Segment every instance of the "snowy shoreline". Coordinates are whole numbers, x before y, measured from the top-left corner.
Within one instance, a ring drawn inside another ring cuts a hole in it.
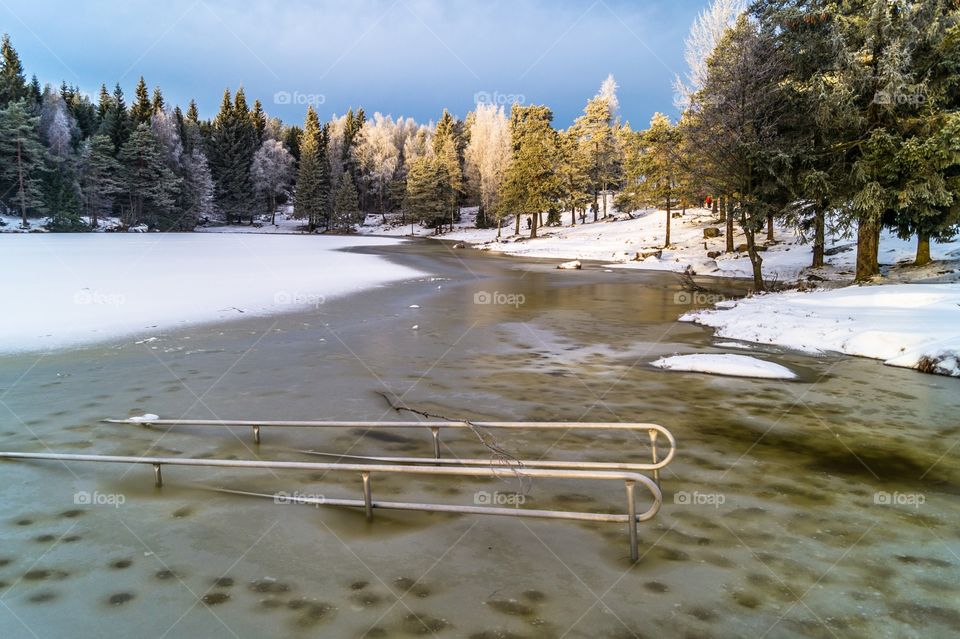
[[[714,328],[717,336],[779,346],[814,354],[830,351],[881,360],[887,365],[918,369],[930,373],[960,377],[960,283],[948,284],[897,284],[847,287],[806,292],[795,291],[754,296],[737,301],[720,302],[715,309],[687,313],[679,319]]]

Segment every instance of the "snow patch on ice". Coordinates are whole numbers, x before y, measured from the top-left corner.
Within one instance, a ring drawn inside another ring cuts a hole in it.
[[[743,355],[731,354],[690,354],[664,357],[652,362],[652,366],[668,370],[706,373],[729,376],[772,379],[794,379],[798,376],[789,369],[778,364]]]

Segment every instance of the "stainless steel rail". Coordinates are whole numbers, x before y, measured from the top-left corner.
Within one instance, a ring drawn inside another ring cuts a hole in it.
[[[562,430],[608,430],[647,431],[650,440],[652,463],[584,462],[559,462],[544,460],[531,461],[523,460],[522,465],[535,467],[650,471],[654,479],[659,485],[659,471],[671,462],[676,453],[676,442],[669,430],[657,424],[646,423],[594,422],[565,422],[441,421],[432,422],[412,421],[378,422],[374,421],[277,421],[231,420],[157,419],[128,418],[124,419],[108,419],[104,422],[153,426],[243,427],[252,429],[255,444],[261,443],[261,428],[350,428],[374,430],[389,429],[429,429],[432,435],[434,452],[434,458],[371,457],[359,456],[351,458],[394,463],[425,463],[459,465],[485,464],[489,466],[489,461],[469,460],[469,464],[461,464],[461,460],[441,458],[440,431],[445,428],[456,429]],[[659,458],[657,441],[660,434],[668,441],[669,449],[664,457]],[[298,451],[311,454],[348,458],[350,456],[315,451]]]
[[[64,462],[95,462],[151,465],[154,470],[155,484],[159,487],[163,485],[162,466],[186,466],[226,468],[327,471],[332,472],[356,472],[362,476],[363,500],[342,499],[326,500],[299,498],[300,503],[355,506],[364,506],[367,518],[372,518],[373,508],[414,510],[558,519],[601,522],[626,522],[628,527],[631,561],[638,560],[637,522],[646,521],[654,517],[662,504],[662,493],[654,481],[640,473],[611,470],[577,470],[510,467],[510,472],[521,478],[556,478],[590,480],[622,480],[625,486],[627,501],[625,514],[525,509],[487,506],[472,506],[376,501],[372,499],[371,477],[372,473],[488,477],[501,477],[504,471],[503,467],[455,467],[384,464],[350,464],[257,460],[229,460],[159,457],[116,456],[79,454],[11,452],[0,452],[0,459],[23,460],[50,460]],[[636,513],[635,487],[638,483],[646,487],[653,497],[653,504],[643,513]]]

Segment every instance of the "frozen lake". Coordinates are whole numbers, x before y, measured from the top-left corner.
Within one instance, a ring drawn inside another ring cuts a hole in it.
[[[61,637],[370,637],[571,638],[684,637],[954,637],[960,632],[956,603],[960,597],[960,473],[957,456],[960,380],[888,367],[877,361],[832,355],[816,357],[754,344],[749,354],[787,367],[799,376],[793,381],[723,377],[656,369],[649,362],[677,354],[738,352],[716,344],[710,329],[676,320],[688,310],[674,274],[553,270],[552,265],[452,250],[432,241],[372,247],[374,261],[424,274],[291,312],[156,330],[152,342],[124,336],[72,350],[0,355],[0,447],[6,450],[317,461],[295,449],[424,456],[432,454],[429,433],[270,430],[257,448],[247,432],[102,424],[101,418],[156,413],[165,417],[396,420],[376,392],[392,390],[413,406],[448,415],[505,420],[654,421],[676,435],[680,452],[663,477],[664,507],[653,521],[639,525],[641,560],[631,566],[622,525],[378,511],[370,524],[359,510],[286,505],[203,490],[212,487],[358,498],[361,484],[357,476],[165,468],[165,487],[154,489],[151,468],[54,463],[0,463],[0,637]],[[519,433],[501,439],[508,449],[528,458],[647,460],[646,436],[571,431],[551,434]],[[374,497],[473,505],[476,491],[510,491],[509,482],[374,476]],[[614,511],[622,508],[622,488],[537,479],[525,507]],[[463,457],[485,456],[473,436],[443,436],[451,452]],[[76,504],[77,494],[123,497],[123,503]],[[475,303],[478,295],[514,303]]]
[[[139,335],[180,325],[291,311],[296,308],[316,307],[335,297],[418,275],[413,269],[390,263],[379,257],[343,249],[392,245],[402,240],[357,237],[232,234],[93,233],[85,234],[0,234],[0,270],[6,274],[0,287],[7,311],[0,315],[0,352],[46,349],[95,342],[123,335]]]

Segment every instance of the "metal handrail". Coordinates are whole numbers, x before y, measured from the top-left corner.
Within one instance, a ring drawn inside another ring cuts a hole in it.
[[[662,503],[662,493],[654,481],[642,474],[624,471],[572,470],[511,467],[509,472],[521,478],[559,478],[593,480],[624,480],[627,499],[627,514],[543,510],[481,506],[459,506],[453,505],[373,501],[372,496],[371,473],[421,474],[428,475],[489,477],[502,477],[503,468],[483,467],[465,467],[421,466],[389,464],[350,464],[257,460],[230,460],[160,457],[115,456],[82,454],[7,452],[0,452],[0,459],[47,460],[66,462],[89,462],[153,465],[156,486],[163,486],[162,466],[184,466],[351,472],[360,473],[363,485],[363,500],[323,500],[323,504],[355,506],[363,505],[368,519],[372,518],[373,508],[384,508],[481,514],[606,522],[627,522],[632,562],[638,560],[636,523],[654,518]],[[636,513],[635,488],[637,483],[647,487],[653,498],[653,504],[643,513]],[[320,500],[304,501],[310,498],[300,498],[300,502],[320,505]]]
[[[652,423],[612,422],[539,422],[477,421],[396,421],[390,422],[364,421],[278,421],[199,419],[146,419],[135,417],[123,419],[107,419],[102,421],[109,423],[168,426],[192,426],[247,427],[252,428],[255,443],[261,443],[261,428],[352,428],[373,430],[378,429],[430,429],[433,438],[434,454],[433,460],[422,458],[383,458],[358,456],[358,458],[406,463],[425,463],[458,464],[455,460],[442,459],[440,455],[440,432],[441,428],[462,429],[504,429],[525,430],[562,429],[647,431],[651,444],[652,464],[627,464],[615,462],[556,462],[545,460],[529,461],[523,460],[522,464],[528,466],[563,468],[571,467],[614,470],[632,470],[651,471],[655,481],[659,484],[659,471],[672,461],[676,452],[676,441],[668,429]],[[669,445],[669,450],[663,458],[658,458],[657,438],[663,434]],[[299,451],[304,453],[346,458],[346,455],[313,451]]]

